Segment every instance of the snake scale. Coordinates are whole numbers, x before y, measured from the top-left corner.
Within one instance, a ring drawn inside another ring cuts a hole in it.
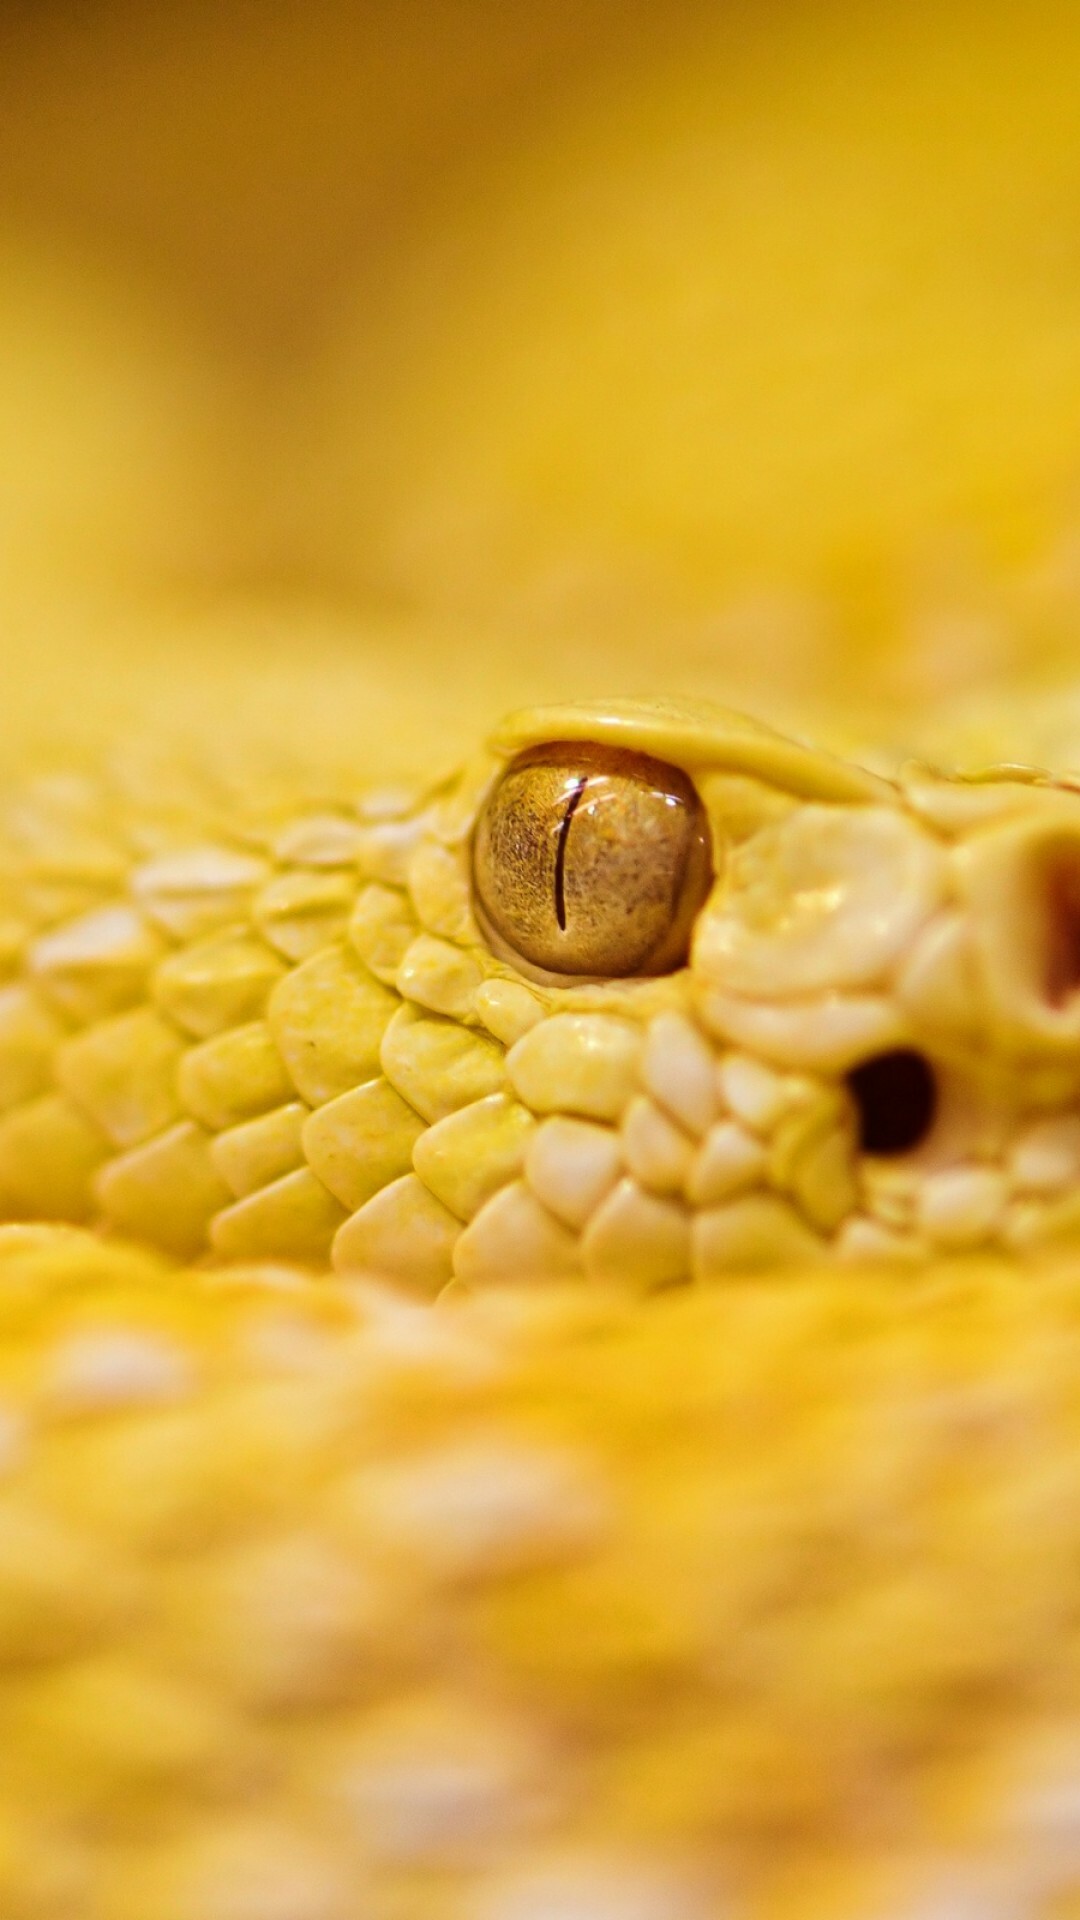
[[[325,792],[315,777],[230,788],[208,775],[42,775],[5,797],[0,835],[0,1775],[0,1914],[7,1920],[972,1920],[1067,1920],[1080,1906],[1080,1281],[1068,1247],[1080,1224],[1080,789],[1068,775],[1009,765],[964,778],[913,765],[889,778],[717,709],[614,703],[518,714],[458,774],[427,791]]]

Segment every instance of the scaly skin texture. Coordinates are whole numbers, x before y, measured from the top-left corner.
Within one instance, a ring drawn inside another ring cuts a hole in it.
[[[392,1276],[430,1297],[454,1277],[468,1287],[535,1275],[655,1287],[798,1259],[924,1259],[932,1249],[1025,1248],[1071,1234],[1080,1208],[1080,792],[1032,768],[958,781],[912,766],[894,783],[716,710],[623,706],[548,710],[515,717],[465,771],[429,795],[246,794],[47,782],[8,805],[2,927],[10,983],[0,993],[0,1199],[6,1218],[97,1224],[181,1258],[278,1258]],[[473,909],[470,852],[479,811],[509,757],[552,739],[645,751],[691,774],[710,822],[716,882],[697,917],[688,965],[656,979],[539,980],[485,940]],[[902,1157],[863,1152],[850,1072],[897,1049],[916,1050],[934,1072],[939,1109],[924,1139]]]
[[[1026,1257],[1069,1238],[1077,1179],[1073,864],[1080,864],[1080,795],[1032,769],[969,782],[912,771],[900,786],[721,714],[618,707],[523,716],[435,795],[353,797],[126,777],[38,783],[7,806],[0,1181],[9,1220],[0,1242],[0,1914],[20,1920],[665,1920],[1017,1913],[1059,1920],[1074,1910],[1080,1572],[1080,1284],[1068,1256]],[[472,915],[468,854],[477,813],[506,759],[538,741],[577,739],[645,751],[690,771],[710,818],[717,875],[684,969],[658,980],[552,985],[492,954]],[[851,1069],[899,1046],[922,1053],[942,1089],[928,1137],[896,1160],[861,1151]]]

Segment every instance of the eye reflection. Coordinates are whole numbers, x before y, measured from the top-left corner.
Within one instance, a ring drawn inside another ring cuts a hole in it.
[[[693,921],[711,881],[710,844],[703,809],[691,781],[679,770],[646,756],[581,743],[557,743],[530,751],[512,763],[486,805],[473,842],[475,905],[494,945],[528,967],[554,975],[615,978],[670,971],[685,963]]]

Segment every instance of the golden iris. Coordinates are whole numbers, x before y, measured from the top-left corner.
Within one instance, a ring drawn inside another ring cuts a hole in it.
[[[668,973],[685,963],[694,920],[711,883],[710,841],[704,810],[691,781],[681,770],[642,754],[575,742],[557,742],[530,750],[513,761],[488,800],[479,821],[473,847],[474,892],[480,919],[496,950],[546,975],[610,978]]]

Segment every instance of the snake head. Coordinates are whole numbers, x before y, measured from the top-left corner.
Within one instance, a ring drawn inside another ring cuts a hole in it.
[[[518,1177],[468,1224],[454,1255],[462,1278],[489,1278],[530,1245],[527,1261],[652,1285],[798,1259],[923,1258],[930,1247],[1028,1246],[1071,1227],[1080,1147],[1080,796],[1035,770],[1012,768],[971,780],[912,766],[892,781],[717,708],[622,704],[552,708],[515,716],[494,736],[491,764],[473,789],[467,870],[475,945],[526,1025],[506,1030],[511,1091],[533,1124]]]
[[[473,760],[430,792],[297,799],[242,783],[161,797],[116,784],[40,783],[0,816],[6,980],[0,992],[0,1211],[6,1219],[89,1222],[184,1258],[286,1259],[387,1275],[423,1293],[543,1275],[652,1288],[792,1261],[918,1259],[934,1248],[1028,1250],[1080,1221],[1080,792],[1036,769],[1004,768],[965,778],[910,766],[889,779],[715,707],[617,703],[555,707],[513,716]]]

